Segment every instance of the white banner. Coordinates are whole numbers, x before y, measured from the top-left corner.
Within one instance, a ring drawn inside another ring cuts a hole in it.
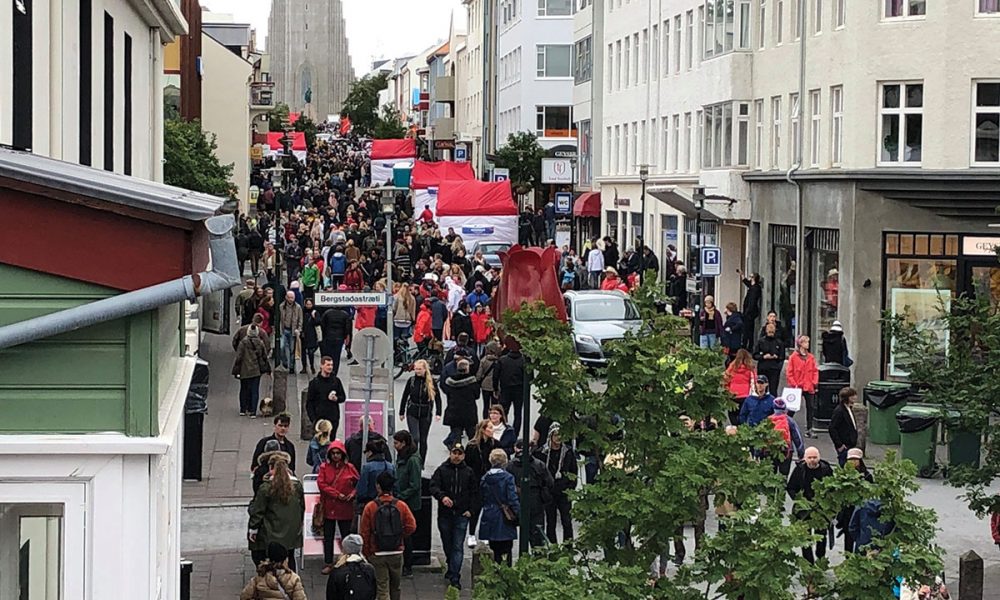
[[[543,158],[541,163],[542,169],[542,184],[573,184],[573,171],[570,159],[560,158]]]
[[[437,203],[437,187],[430,187],[426,189],[413,189],[413,203],[414,219],[419,220],[421,214],[426,206],[428,206],[436,219],[437,215],[436,211]]]
[[[382,186],[393,179],[393,168],[397,165],[409,164],[411,167],[413,163],[413,158],[395,158],[393,159],[380,159],[371,161],[371,182],[372,186]]]
[[[315,295],[315,306],[384,306],[386,303],[386,294],[379,292],[317,292]]]
[[[449,227],[454,228],[455,233],[461,236],[467,250],[476,242],[503,242],[514,244],[518,242],[518,216],[459,216],[447,217],[441,216],[438,220],[439,227],[443,235],[447,233]]]

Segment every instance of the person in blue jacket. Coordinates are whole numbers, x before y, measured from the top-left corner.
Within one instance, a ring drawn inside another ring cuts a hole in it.
[[[494,561],[499,564],[504,561],[510,567],[512,563],[512,554],[513,540],[517,539],[517,525],[509,523],[505,516],[505,511],[516,519],[520,513],[520,506],[513,475],[506,471],[508,460],[507,454],[501,447],[491,451],[489,458],[491,467],[481,479],[480,490],[482,509],[479,532],[479,539],[488,542],[493,554]]]
[[[356,490],[356,498],[359,514],[369,502],[375,499],[378,495],[375,485],[379,475],[384,472],[388,472],[395,477],[396,469],[391,459],[385,438],[369,440],[366,447],[366,461],[361,470]]]
[[[745,399],[741,406],[739,416],[739,424],[744,425],[755,426],[759,424],[774,412],[774,396],[770,394],[768,376],[759,374],[755,381],[753,393]]]

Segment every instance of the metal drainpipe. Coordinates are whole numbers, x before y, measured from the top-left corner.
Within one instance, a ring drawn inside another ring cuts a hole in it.
[[[236,255],[234,239],[231,234],[235,221],[232,215],[224,215],[209,218],[204,222],[210,236],[209,244],[212,270],[188,276],[69,309],[0,327],[0,350],[80,329],[151,310],[186,299],[193,301],[198,297],[237,286],[241,281]]]
[[[796,288],[795,299],[795,325],[794,329],[795,337],[801,336],[805,320],[803,312],[804,304],[803,300],[804,296],[803,290],[805,266],[804,261],[805,246],[804,239],[804,200],[802,186],[795,178],[796,172],[801,169],[804,158],[804,117],[806,65],[807,16],[808,8],[804,0],[799,0],[801,4],[799,10],[800,43],[799,88],[798,92],[799,108],[799,135],[795,145],[796,161],[786,173],[786,181],[795,186],[797,206],[796,213],[796,257],[795,284]]]

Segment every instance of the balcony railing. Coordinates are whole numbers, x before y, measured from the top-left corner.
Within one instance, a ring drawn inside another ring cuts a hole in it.
[[[270,109],[274,107],[274,82],[254,82],[250,84],[250,104],[251,108]]]

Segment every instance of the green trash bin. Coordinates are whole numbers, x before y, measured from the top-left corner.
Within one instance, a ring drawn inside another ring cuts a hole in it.
[[[948,444],[949,466],[956,466],[965,465],[976,467],[980,466],[981,437],[979,432],[968,430],[961,421],[961,410],[952,407],[947,410],[947,419],[946,423]]]
[[[898,424],[900,437],[900,451],[901,457],[914,463],[918,469],[918,477],[932,477],[935,471],[936,442],[937,424],[941,416],[941,407],[925,405],[908,405],[899,409],[896,418]]]
[[[895,445],[900,443],[900,437],[896,419],[897,414],[902,407],[906,405],[906,400],[910,393],[910,385],[905,383],[886,381],[874,381],[865,386],[863,391],[865,404],[869,406],[869,435],[868,440],[874,444],[885,445]]]

